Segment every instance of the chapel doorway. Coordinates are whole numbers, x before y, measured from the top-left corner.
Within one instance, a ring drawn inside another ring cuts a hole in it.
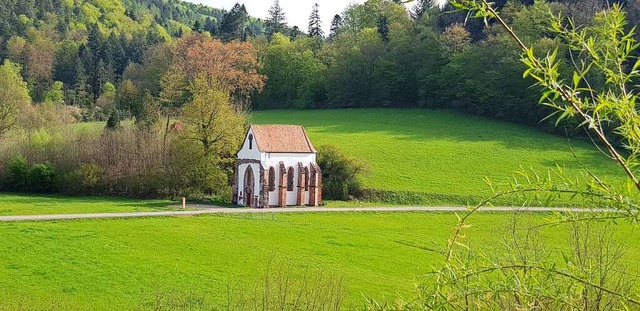
[[[244,200],[245,206],[248,206],[253,207],[254,205],[254,193],[255,185],[254,174],[252,169],[250,165],[246,171],[244,177],[244,192],[245,196]]]

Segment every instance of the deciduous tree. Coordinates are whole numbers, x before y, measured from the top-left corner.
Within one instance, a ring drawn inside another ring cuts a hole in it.
[[[15,64],[6,59],[1,67],[0,65],[0,136],[4,134],[13,127],[18,119],[19,115],[24,108],[30,105],[31,100],[28,93],[27,85],[20,74],[21,69],[19,65]]]
[[[177,43],[176,48],[175,66],[184,73],[188,81],[193,81],[197,78],[205,78],[211,85],[215,85],[231,93],[235,103],[241,108],[245,108],[250,95],[263,89],[265,82],[265,77],[257,72],[261,65],[257,58],[257,51],[251,43],[243,42],[234,42],[226,43],[198,34],[194,34],[185,37]]]
[[[214,155],[221,158],[229,157],[236,151],[243,138],[246,119],[244,113],[236,110],[231,103],[228,91],[220,84],[214,82],[208,77],[202,74],[193,81],[190,87],[194,99],[182,108],[181,121],[185,124],[184,139],[200,142],[204,155]]]

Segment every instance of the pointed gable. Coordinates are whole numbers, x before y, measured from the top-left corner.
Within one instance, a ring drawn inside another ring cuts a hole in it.
[[[309,139],[303,126],[297,125],[252,125],[251,127],[257,147],[261,152],[272,153],[316,153],[316,151]]]

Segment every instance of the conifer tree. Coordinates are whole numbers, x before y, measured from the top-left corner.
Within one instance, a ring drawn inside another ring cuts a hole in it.
[[[245,6],[238,3],[228,12],[224,14],[220,29],[222,39],[227,42],[235,40],[242,40],[246,38],[245,26],[248,20],[248,14]]]
[[[193,31],[200,33],[202,29],[202,28],[201,24],[199,20],[196,20],[194,23],[193,28],[192,26]]]
[[[89,31],[87,41],[87,45],[86,45],[90,52],[91,56],[90,65],[93,67],[97,62],[100,56],[101,48],[101,41],[99,29],[97,24],[94,24],[89,27]]]
[[[389,25],[388,18],[384,15],[379,17],[377,25],[377,30],[380,35],[382,40],[385,44],[389,42]]]
[[[213,36],[217,35],[217,26],[215,22],[209,17],[207,17],[204,24],[204,30],[208,32]]]
[[[321,21],[319,14],[319,6],[317,2],[313,7],[312,10],[309,21],[309,36],[312,37],[322,38],[324,35],[322,28]]]
[[[275,0],[272,6],[268,11],[269,15],[265,22],[266,31],[266,35],[269,40],[272,38],[273,34],[277,33],[281,33],[285,30],[286,26],[286,15],[280,5],[279,0]]]
[[[419,0],[412,8],[410,13],[412,18],[416,20],[418,20],[422,18],[427,10],[435,6],[436,5],[433,0]]]
[[[336,14],[333,19],[331,25],[329,36],[329,39],[334,39],[338,34],[339,33],[343,23],[342,18],[339,14]]]
[[[79,57],[76,61],[75,70],[75,78],[74,89],[75,97],[73,101],[73,104],[79,107],[89,107],[91,100],[91,95],[87,88],[87,82],[88,78],[82,61]]]
[[[289,36],[291,41],[295,41],[302,33],[299,28],[298,26],[293,26],[290,32],[290,36]]]

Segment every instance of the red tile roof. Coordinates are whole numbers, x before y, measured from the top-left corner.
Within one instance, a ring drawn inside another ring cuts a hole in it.
[[[262,152],[277,153],[317,153],[308,137],[303,126],[297,125],[251,125],[251,126],[258,149]]]

